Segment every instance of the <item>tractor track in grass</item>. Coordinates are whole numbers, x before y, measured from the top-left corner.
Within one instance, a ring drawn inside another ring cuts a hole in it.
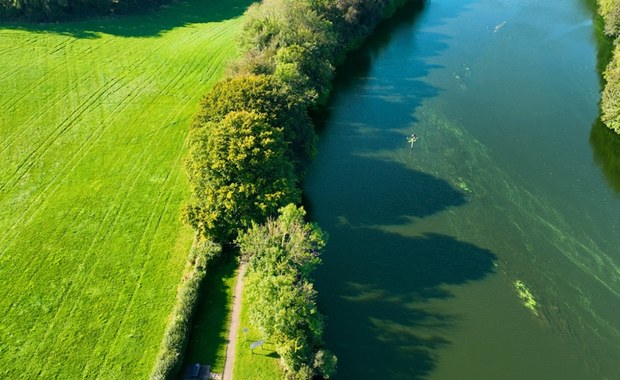
[[[38,206],[37,201],[48,191],[51,186],[57,179],[63,177],[61,176],[66,172],[62,171],[53,178],[45,189],[45,190],[40,193],[38,198],[30,202],[29,208],[25,210],[24,214],[26,214],[29,210]],[[33,158],[34,153],[39,150],[42,145],[36,148],[22,163],[20,167],[26,165],[27,162],[29,166],[22,171],[21,176],[13,181],[16,183],[24,176],[28,168],[34,165],[35,158]],[[129,104],[131,104],[131,99],[138,95],[139,95],[138,88],[134,88],[126,100],[122,103],[116,107],[112,114],[120,113],[121,109],[119,109],[121,105],[125,107]],[[158,67],[158,70],[154,71],[151,76],[144,80],[143,83],[149,83],[156,76],[160,69],[166,66],[165,62]],[[98,94],[97,98],[99,98],[103,92],[107,92],[107,90],[111,88],[111,84],[103,90],[93,94],[89,100],[93,98]],[[14,226],[21,225],[25,217],[21,217],[20,219],[13,223]],[[174,79],[175,84],[181,76],[180,72]],[[63,130],[63,132],[67,130],[73,123],[69,123]],[[81,113],[83,113],[88,107],[80,107]],[[122,80],[118,77],[114,82],[115,84],[120,82]],[[84,145],[89,141],[85,141],[79,149],[80,150],[84,148]],[[134,65],[134,69],[140,68],[138,65]],[[4,191],[4,187],[0,187],[0,192]],[[53,141],[46,147],[48,148],[52,145]],[[0,252],[0,257],[2,256],[4,252]],[[10,235],[6,240],[11,240]],[[57,136],[53,140],[57,139],[61,136]],[[168,86],[173,82],[170,82],[166,85]],[[62,124],[66,124],[66,119]],[[0,240],[1,244],[5,241]],[[92,105],[93,101],[88,104]],[[142,61],[142,63],[147,60],[146,59]],[[104,129],[100,132],[103,133]],[[40,157],[43,153],[38,156]],[[18,169],[16,173],[20,170]],[[78,111],[76,110],[74,113]]]
[[[170,232],[162,230],[163,223],[170,220],[170,213],[177,213],[178,191],[173,191],[182,183],[182,149],[177,149],[173,161],[167,160],[167,171],[154,174],[144,168],[160,165],[156,152],[169,147],[166,141],[172,134],[182,147],[187,136],[179,131],[170,131],[181,117],[197,107],[196,97],[190,97],[187,92],[204,93],[206,85],[210,84],[233,48],[229,43],[221,47],[216,54],[205,55],[195,50],[186,51],[184,65],[172,73],[166,66],[179,63],[173,57],[146,71],[146,77],[129,81],[131,100],[156,90],[159,95],[148,95],[140,116],[129,109],[135,119],[148,119],[145,114],[156,111],[161,105],[156,96],[171,96],[166,102],[177,102],[163,120],[148,130],[133,130],[131,122],[119,123],[132,101],[127,99],[108,110],[107,102],[98,100],[124,88],[124,76],[114,78],[118,83],[97,90],[79,104],[79,108],[50,133],[39,138],[39,144],[34,144],[27,157],[11,175],[10,181],[1,183],[0,204],[17,196],[34,182],[30,177],[32,170],[41,171],[46,163],[64,154],[55,148],[66,141],[76,145],[68,151],[72,153],[53,173],[44,175],[43,188],[25,196],[21,202],[25,205],[17,219],[11,217],[9,225],[31,228],[49,214],[50,204],[66,190],[66,183],[88,165],[85,160],[100,151],[103,136],[113,127],[127,145],[148,138],[146,146],[142,141],[139,155],[127,153],[113,159],[129,159],[134,161],[128,171],[125,164],[105,162],[106,166],[124,174],[121,185],[106,200],[110,205],[94,228],[96,232],[80,256],[71,256],[62,271],[70,275],[69,280],[54,284],[53,302],[45,301],[50,313],[45,316],[30,316],[16,326],[17,316],[32,309],[33,298],[24,289],[40,292],[41,288],[31,278],[52,278],[47,272],[48,264],[56,265],[61,253],[50,248],[39,255],[21,256],[19,260],[13,260],[23,228],[9,230],[0,241],[0,271],[18,274],[3,288],[4,310],[0,325],[11,325],[21,332],[23,341],[36,343],[25,348],[11,348],[12,357],[25,364],[28,372],[42,376],[87,376],[97,367],[102,377],[110,376],[109,368],[118,368],[120,350],[127,341],[127,332],[134,328],[136,311],[144,307],[145,297],[141,288],[144,279],[152,280],[152,268],[157,267],[155,252]],[[104,309],[97,305],[91,312],[106,311],[92,340],[77,336],[81,348],[90,348],[77,355],[68,343],[76,339],[76,324],[67,322],[88,316],[83,291],[98,286],[97,281],[109,260],[101,261],[101,245],[107,245],[127,223],[125,212],[133,213],[140,202],[132,199],[146,190],[153,195],[153,207],[142,221],[130,223],[132,229],[142,231],[136,243],[126,246],[128,257],[123,258],[123,265],[134,268],[124,276],[126,283],[105,299]],[[48,236],[60,239],[75,232],[71,227],[72,220],[86,220],[92,196],[87,190],[75,194],[72,209],[58,213],[64,218],[45,230]],[[47,118],[46,110],[30,117],[25,129],[14,133],[0,145],[0,155],[4,153]],[[221,28],[191,35],[182,42],[210,47],[216,35],[225,37],[230,29]],[[81,357],[79,370],[65,368],[65,363],[51,358]],[[76,71],[71,80],[88,80],[103,82],[101,73],[90,75]],[[173,47],[161,45],[149,55],[153,60],[164,56],[163,51]],[[190,86],[182,83],[186,76],[196,77],[196,70],[203,74]],[[76,140],[64,138],[76,125],[79,129]],[[63,97],[59,95],[52,98],[54,106],[61,104]],[[163,71],[169,81],[155,81]],[[144,188],[149,180],[160,181],[152,187]],[[97,112],[106,117],[96,124]],[[91,112],[90,108],[98,108],[102,111]],[[125,71],[124,75],[131,77],[133,73]],[[157,82],[152,90],[149,82]],[[19,296],[6,297],[11,292]],[[134,62],[135,70],[142,67]],[[86,124],[96,126],[87,130]],[[9,366],[8,374],[15,369]]]
[[[117,77],[105,84],[93,93],[84,101],[73,110],[69,116],[59,123],[57,127],[53,130],[48,135],[41,138],[42,142],[29,155],[24,158],[8,181],[0,187],[1,193],[9,182],[21,171],[23,172],[33,165],[35,160],[39,159],[52,144],[73,125],[79,117],[87,111],[92,109],[93,104],[102,97],[103,94],[109,94],[111,89],[118,92],[119,88],[112,87],[115,85],[121,83],[122,77]],[[136,70],[152,59],[158,49],[163,48],[159,45],[151,54],[125,68],[128,72],[132,72]],[[19,102],[27,97],[32,96],[33,91],[40,86],[34,86],[32,91],[24,94],[22,98],[14,101]],[[52,80],[53,75],[45,75],[43,81]],[[56,99],[61,100],[65,97],[60,92]],[[38,154],[36,153],[44,146],[45,150]],[[58,65],[58,69],[65,67],[62,65]],[[17,180],[23,178],[23,174]],[[89,78],[93,76],[91,72]],[[25,170],[20,170],[25,166]]]
[[[169,87],[174,84],[176,83],[177,79],[183,76],[187,70],[180,70],[176,77],[171,81],[167,83],[167,87]],[[170,120],[176,119],[178,117],[175,117],[168,120],[163,124],[169,124]],[[72,169],[79,163],[78,161],[71,169]],[[116,113],[117,110],[118,112],[118,107],[116,108],[114,113]],[[151,104],[151,106],[154,102],[154,99]],[[151,150],[147,148],[146,151],[147,151]],[[83,148],[85,144],[85,142],[82,147]],[[31,275],[33,274],[29,274],[27,275]],[[27,273],[23,274],[26,275],[26,274]],[[165,87],[164,90],[166,89]]]

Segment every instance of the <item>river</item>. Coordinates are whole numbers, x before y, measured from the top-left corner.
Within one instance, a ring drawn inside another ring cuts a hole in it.
[[[434,0],[403,8],[340,67],[332,97],[320,124],[318,154],[305,181],[306,204],[311,216],[330,236],[321,267],[315,274],[320,306],[327,316],[326,343],[339,358],[338,379],[620,379],[620,158],[620,143],[597,123],[600,88],[597,55],[604,44],[595,33],[593,7],[587,0]],[[414,132],[418,138],[411,148],[406,138]]]

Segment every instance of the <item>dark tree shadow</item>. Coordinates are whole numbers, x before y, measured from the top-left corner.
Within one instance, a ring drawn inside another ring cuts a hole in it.
[[[331,162],[331,170],[337,171],[338,181],[323,184],[320,194],[313,196],[311,203],[321,202],[321,208],[329,209],[331,214],[339,216],[339,223],[351,224],[355,227],[367,225],[393,225],[407,223],[413,219],[426,217],[447,209],[465,204],[466,200],[465,195],[451,186],[448,182],[425,173],[409,169],[397,163],[355,156],[350,156],[351,161]],[[350,187],[342,188],[343,183],[350,184]]]
[[[444,235],[432,234],[410,238],[369,229],[356,229],[343,226],[331,226],[330,231],[335,232],[328,245],[331,253],[330,264],[321,270],[319,284],[329,283],[329,289],[319,286],[320,306],[327,306],[330,311],[326,333],[329,346],[338,355],[347,359],[339,361],[339,378],[357,378],[416,379],[426,377],[435,367],[435,350],[450,343],[445,337],[458,321],[458,317],[425,310],[424,303],[434,299],[442,299],[452,296],[442,285],[462,284],[480,279],[493,272],[494,253]],[[344,250],[354,252],[354,259],[337,255]]]
[[[83,21],[56,23],[30,23],[0,22],[0,28],[17,29],[41,33],[53,33],[67,35],[78,38],[99,38],[100,33],[126,37],[157,37],[170,30],[190,24],[216,22],[227,20],[240,16],[252,2],[251,0],[181,0],[169,4],[128,15],[91,18]]]
[[[227,337],[227,326],[230,310],[229,299],[230,295],[227,291],[227,283],[234,282],[237,263],[233,255],[225,255],[222,259],[209,265],[206,277],[201,286],[201,290],[196,307],[189,336],[183,364],[181,368],[187,368],[191,363],[214,364],[218,361],[224,363],[224,358],[219,356],[225,351],[224,347],[228,344]],[[178,378],[182,378],[182,371]],[[230,285],[234,288],[234,284]]]
[[[607,127],[598,118],[592,127],[590,135],[590,144],[592,148],[593,156],[595,161],[600,167],[609,186],[620,196],[620,135],[615,133]]]

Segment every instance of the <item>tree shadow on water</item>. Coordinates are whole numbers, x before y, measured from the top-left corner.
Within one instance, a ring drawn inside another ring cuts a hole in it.
[[[105,17],[95,17],[80,21],[56,23],[28,23],[0,22],[0,28],[24,30],[41,33],[51,33],[71,36],[77,38],[99,38],[101,34],[108,34],[123,37],[157,37],[170,30],[196,23],[220,22],[240,16],[253,1],[247,0],[181,0],[150,9],[135,12],[131,14]]]
[[[312,203],[320,204],[322,210],[330,210],[324,217],[317,215],[311,203],[309,209],[312,217],[330,234],[324,264],[317,273],[320,306],[328,313],[327,342],[339,358],[339,378],[369,378],[412,379],[425,378],[436,366],[436,351],[449,344],[449,332],[458,325],[458,317],[427,308],[428,301],[453,297],[445,285],[463,285],[483,278],[493,272],[496,256],[490,251],[443,234],[429,233],[418,236],[407,236],[383,231],[384,226],[409,225],[417,220],[464,205],[466,201],[464,194],[442,179],[409,169],[398,163],[363,157],[349,156],[350,160],[333,161],[323,174],[335,180],[321,182],[321,190],[311,195]]]
[[[392,25],[386,24],[338,70],[339,76],[327,110],[317,122],[322,132],[319,154],[306,183],[306,204],[311,218],[330,234],[323,264],[316,273],[320,307],[327,315],[326,342],[339,358],[337,379],[419,379],[427,377],[437,366],[438,350],[450,344],[450,332],[459,326],[459,316],[430,306],[433,302],[453,297],[448,286],[457,286],[480,280],[493,273],[496,256],[490,251],[446,235],[435,233],[404,235],[387,232],[396,226],[400,230],[420,220],[467,204],[467,196],[445,180],[407,167],[397,158],[403,151],[407,154],[405,137],[417,108],[441,92],[426,79],[436,67],[434,57],[440,56],[449,45],[450,36],[430,27],[441,25],[462,12],[471,1],[466,0],[450,6],[428,2],[420,9],[401,10],[410,13]]]
[[[592,148],[593,156],[595,161],[600,167],[610,187],[620,196],[620,136],[615,133],[604,125],[599,118],[595,122],[592,127],[590,134],[590,144]]]
[[[335,180],[321,182],[320,191],[312,192],[312,200],[306,202],[312,211],[312,203],[320,203],[322,209],[330,210],[330,214],[338,218],[338,222],[352,225],[356,227],[374,225],[393,225],[407,223],[413,219],[426,217],[466,203],[465,194],[450,185],[447,181],[419,171],[412,170],[398,163],[350,155],[349,158],[333,161],[321,172]]]
[[[483,278],[493,272],[495,255],[489,251],[442,234],[428,234],[413,238],[387,233],[373,229],[342,226],[329,242],[330,265],[322,270],[320,283],[329,283],[329,289],[319,289],[321,296],[321,306],[330,310],[327,337],[330,346],[339,357],[339,378],[360,378],[413,379],[425,378],[436,366],[436,350],[449,344],[449,332],[457,325],[458,317],[427,308],[428,302],[435,299],[445,299],[452,296],[444,285],[460,285]],[[338,257],[338,252],[343,250],[354,251],[355,258]]]

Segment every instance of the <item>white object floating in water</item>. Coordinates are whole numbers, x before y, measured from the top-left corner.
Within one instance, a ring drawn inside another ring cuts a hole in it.
[[[411,148],[413,148],[414,143],[419,140],[415,134],[413,134],[407,138],[407,143],[408,141],[411,145]]]
[[[507,22],[505,21],[501,22],[500,24],[496,25],[494,29],[494,33],[498,32],[501,28],[505,26]]]

